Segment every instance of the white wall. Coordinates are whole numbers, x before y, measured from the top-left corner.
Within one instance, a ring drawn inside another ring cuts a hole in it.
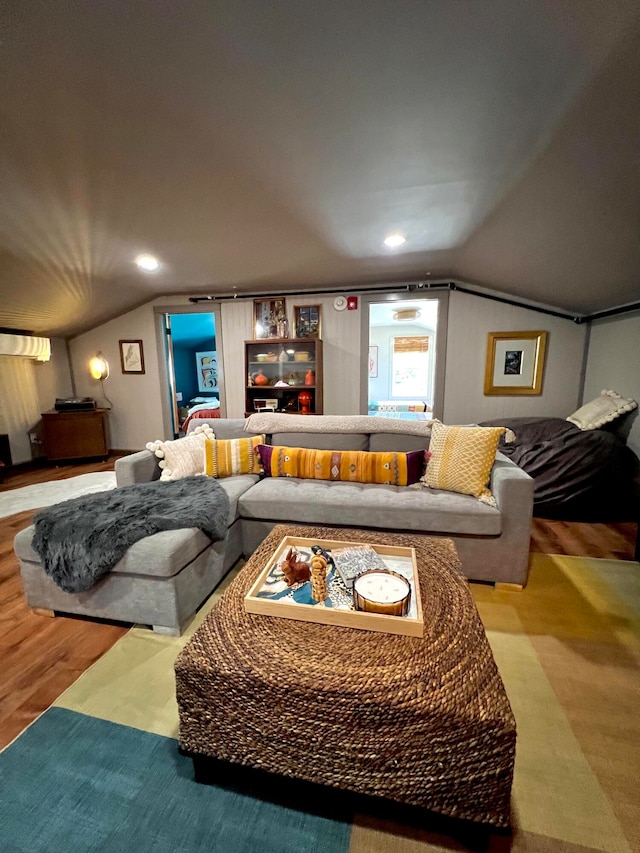
[[[54,407],[56,397],[63,397],[72,395],[72,385],[65,340],[53,338],[51,342],[51,358],[49,362],[38,362],[32,359],[10,356],[0,357],[0,433],[8,433],[13,463],[16,464],[32,460],[32,448],[28,434],[34,431],[38,432],[42,413]]]
[[[446,364],[445,396],[443,420],[448,424],[478,422],[502,417],[535,416],[566,417],[579,406],[580,381],[586,336],[586,326],[528,309],[512,306],[453,290],[450,296]],[[484,396],[484,376],[488,332],[547,330],[548,335],[542,394],[534,396]]]
[[[640,312],[634,312],[627,315],[592,322],[582,404],[598,396],[602,389],[614,390],[623,396],[633,398],[640,403]],[[637,410],[631,416],[633,422],[627,442],[636,455],[640,456],[640,417]]]
[[[454,291],[450,294],[446,365],[444,421],[448,423],[466,423],[507,416],[540,415],[565,417],[577,408],[586,328],[527,309],[514,307]],[[110,416],[110,444],[112,448],[137,450],[154,438],[171,438],[163,424],[161,374],[158,363],[158,350],[154,306],[189,306],[188,297],[183,295],[159,298],[72,340],[70,346],[77,393],[96,397],[100,401],[100,384],[88,377],[89,358],[100,350],[109,361],[111,373],[103,388],[113,404]],[[319,296],[288,296],[286,300],[290,326],[293,330],[294,305],[317,304],[321,306],[321,334],[324,344],[324,411],[328,414],[356,414],[359,410],[360,378],[368,363],[361,353],[361,311],[334,311],[332,293]],[[487,333],[491,331],[512,331],[546,329],[549,333],[542,396],[485,397],[483,391]],[[221,302],[222,367],[224,376],[227,417],[241,418],[244,414],[244,341],[253,338],[253,299],[238,299]],[[121,375],[118,339],[143,339],[146,372],[143,376]]]
[[[156,350],[156,335],[152,303],[137,308],[86,333],[70,340],[69,347],[77,394],[95,398],[99,407],[111,408],[108,419],[110,447],[114,449],[142,449],[147,441],[165,437],[163,425],[159,368]],[[145,365],[145,373],[141,375],[131,374],[122,374],[118,343],[120,339],[142,340]],[[110,375],[102,384],[89,375],[89,360],[100,351],[109,363]]]

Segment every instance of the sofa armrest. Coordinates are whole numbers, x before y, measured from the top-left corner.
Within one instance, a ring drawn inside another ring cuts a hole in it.
[[[488,543],[483,552],[488,563],[487,580],[525,586],[528,576],[529,553],[533,507],[534,480],[530,476],[504,455],[498,453],[491,473],[490,487],[501,515],[502,533],[495,543]],[[463,542],[461,546],[466,546],[468,542]]]
[[[496,501],[498,508],[503,513],[514,513],[528,518],[530,523],[533,507],[534,481],[532,477],[511,460],[498,452],[491,473],[489,487]]]
[[[116,484],[118,487],[138,483],[148,482],[159,479],[161,472],[159,465],[159,460],[154,454],[147,450],[143,450],[118,459],[115,461]]]

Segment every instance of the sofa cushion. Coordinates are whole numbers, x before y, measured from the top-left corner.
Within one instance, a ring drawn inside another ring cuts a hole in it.
[[[405,486],[418,482],[424,470],[425,454],[422,450],[405,453],[390,452],[382,453],[373,453],[365,451],[347,451],[325,450],[280,446],[259,445],[258,450],[263,464],[265,476],[274,477],[297,477],[305,479],[367,483],[378,483]]]
[[[265,434],[255,436],[224,440],[209,438],[205,439],[204,448],[204,473],[208,476],[216,478],[225,478],[236,475],[253,474],[261,474],[263,470],[260,456],[257,450],[258,446],[264,446]]]
[[[501,515],[499,511],[469,496],[436,490],[427,490],[377,484],[365,484],[284,478],[265,478],[240,497],[239,504],[241,517],[251,519],[318,524],[358,526],[371,528],[408,530],[446,534],[497,535],[501,534]]]
[[[172,577],[212,544],[207,535],[197,528],[184,528],[157,533],[140,540],[130,547],[124,556],[110,572],[145,576]],[[18,534],[14,541],[15,552],[21,560],[41,565],[41,557],[30,547],[35,528],[30,526]]]
[[[425,450],[429,448],[430,438],[416,435],[406,435],[394,433],[371,433],[369,440],[369,450],[373,452],[386,452],[390,451],[403,452],[408,452],[416,450]]]
[[[206,424],[211,427],[217,439],[230,439],[247,437],[247,433],[244,428],[247,419],[242,418],[232,419],[222,418],[218,420],[205,421]],[[190,422],[187,431],[188,436],[202,424],[195,420]]]
[[[369,449],[369,435],[362,433],[321,433],[282,432],[272,434],[269,444],[285,446],[327,450],[354,451],[363,451]]]

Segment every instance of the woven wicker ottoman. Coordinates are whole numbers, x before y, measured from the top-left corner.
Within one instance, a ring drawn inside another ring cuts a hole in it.
[[[272,530],[175,661],[181,750],[197,762],[207,757],[296,779],[424,808],[449,816],[504,827],[508,827],[516,736],[515,720],[452,541],[415,535],[380,534],[357,530],[281,525]],[[421,639],[245,613],[243,598],[285,535],[409,546],[416,548],[426,634]]]

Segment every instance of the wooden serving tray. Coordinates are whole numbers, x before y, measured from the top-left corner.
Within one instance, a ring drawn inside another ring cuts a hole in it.
[[[317,540],[291,536],[287,536],[282,539],[265,567],[244,598],[245,612],[357,629],[419,637],[423,637],[424,627],[415,548],[373,544],[374,549],[386,563],[395,560],[402,561],[409,570],[413,605],[409,616],[395,616],[346,610],[285,600],[276,600],[257,597],[275,565],[283,560],[289,549],[318,545],[327,550],[360,546],[366,543],[331,540]]]

